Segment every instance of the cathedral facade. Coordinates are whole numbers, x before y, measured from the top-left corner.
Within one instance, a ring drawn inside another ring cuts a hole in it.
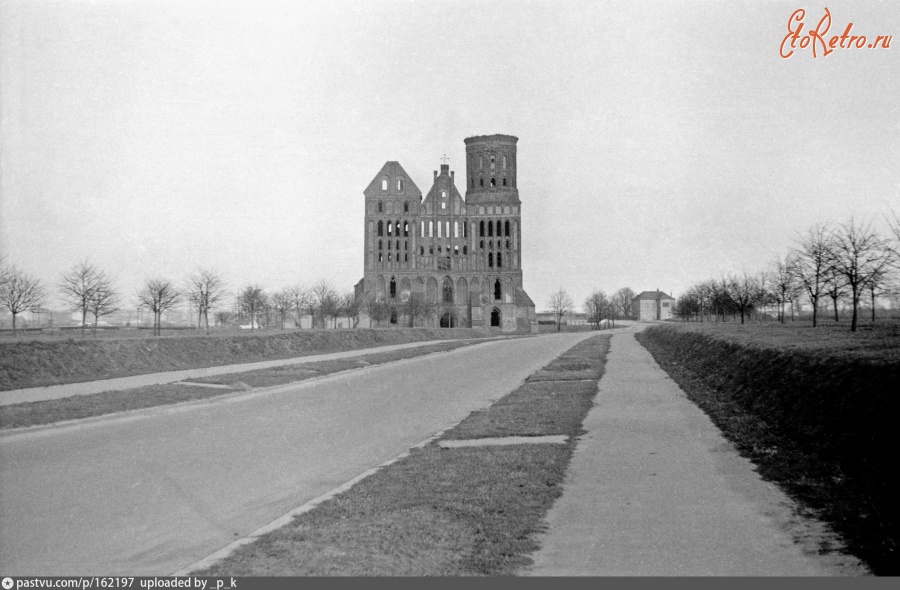
[[[458,192],[453,171],[444,163],[434,174],[432,187],[424,197],[416,185],[397,161],[387,161],[365,190],[364,245],[364,277],[356,286],[356,296],[362,303],[361,324],[380,325],[463,327],[486,328],[505,332],[537,330],[534,304],[523,288],[522,260],[521,207],[517,187],[516,136],[490,135],[466,138],[466,165],[465,198]]]

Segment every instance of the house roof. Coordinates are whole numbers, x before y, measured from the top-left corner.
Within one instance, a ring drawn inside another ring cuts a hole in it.
[[[675,299],[664,292],[656,290],[657,291],[644,291],[632,298],[632,301],[639,300],[660,300],[664,299],[673,300]]]

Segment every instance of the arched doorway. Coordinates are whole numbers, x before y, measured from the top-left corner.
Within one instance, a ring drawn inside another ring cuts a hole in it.
[[[490,323],[491,327],[500,327],[500,313],[499,309],[495,307],[491,313]]]
[[[398,319],[397,312],[392,310],[390,319],[390,323],[395,325],[398,323]]]
[[[440,319],[440,328],[453,328],[457,327],[455,315],[448,312],[443,315]]]

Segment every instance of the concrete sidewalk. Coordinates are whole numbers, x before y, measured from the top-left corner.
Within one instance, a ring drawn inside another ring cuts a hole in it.
[[[560,576],[684,575],[689,576],[805,576],[866,575],[869,571],[853,557],[834,553],[818,555],[820,542],[830,536],[823,524],[797,516],[793,501],[758,476],[750,462],[739,455],[704,414],[667,375],[636,340],[633,332],[614,334],[604,376],[600,382],[596,404],[583,423],[588,433],[578,443],[561,497],[548,514],[549,531],[536,539],[541,546],[525,575]]]
[[[0,391],[0,406],[47,400],[112,391],[131,389],[144,386],[171,383],[187,379],[193,379],[298,364],[347,358],[369,354],[413,348],[447,342],[453,340],[435,340],[377,347],[283,359],[174,371],[145,374],[104,380]],[[496,341],[496,338],[483,338],[484,342]]]

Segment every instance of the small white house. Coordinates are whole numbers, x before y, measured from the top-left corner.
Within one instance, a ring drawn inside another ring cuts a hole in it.
[[[640,321],[644,321],[665,320],[673,317],[674,307],[676,300],[662,291],[657,290],[655,291],[645,291],[636,296],[632,300],[632,315]]]

